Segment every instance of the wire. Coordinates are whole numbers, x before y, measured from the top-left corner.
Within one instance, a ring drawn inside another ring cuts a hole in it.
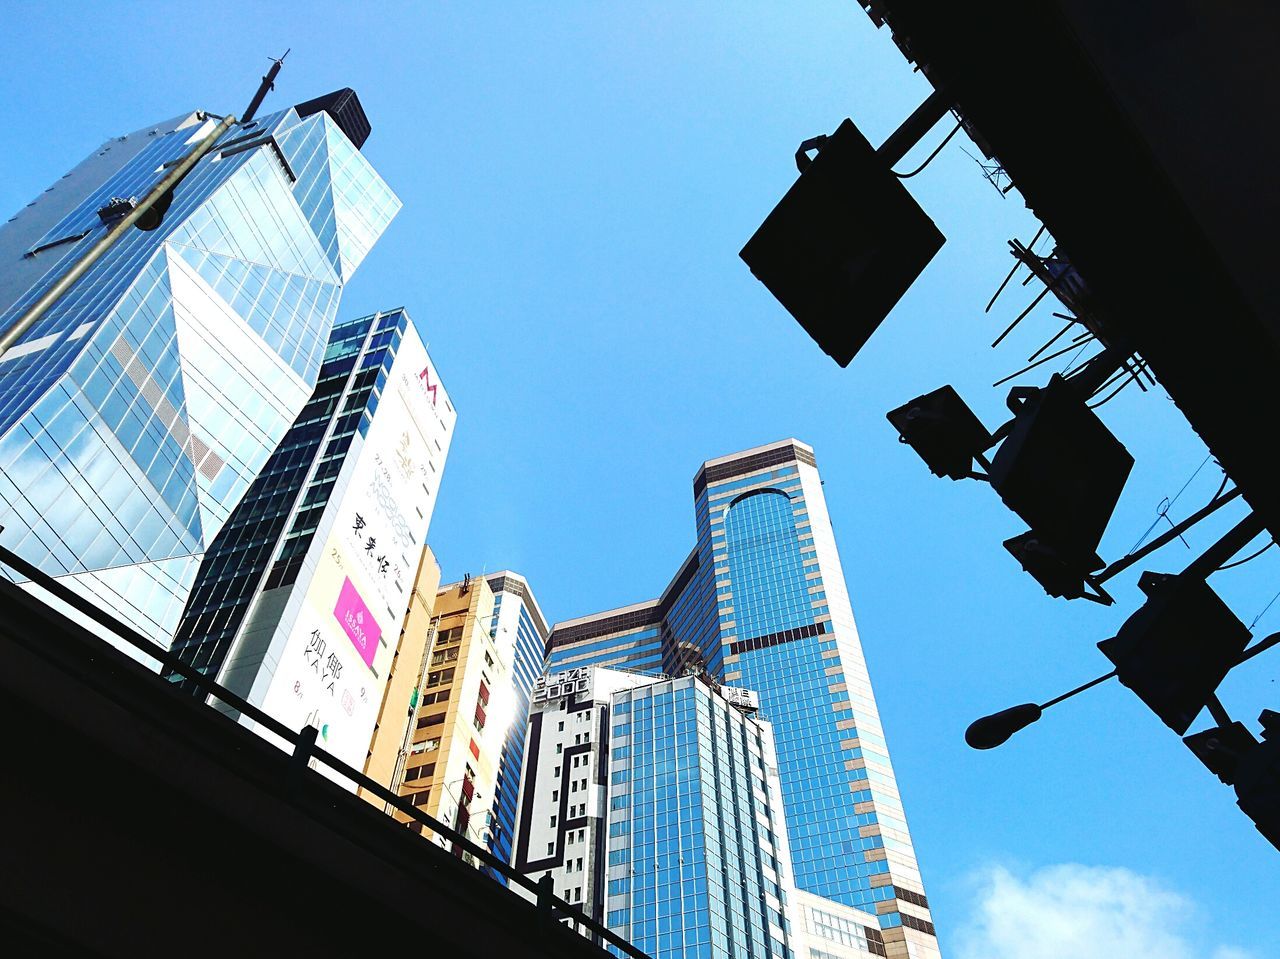
[[[963,123],[960,121],[956,125],[919,167],[909,173],[898,173],[894,170],[894,175],[900,179],[905,179],[913,177],[923,171],[936,157],[962,127]]]
[[[1280,591],[1275,595],[1271,600],[1255,618],[1251,623],[1249,627],[1251,631],[1257,624],[1271,607],[1280,597]]]
[[[1139,549],[1144,544],[1151,533],[1162,519],[1169,521],[1167,515],[1169,511],[1212,457],[1209,453],[1171,500],[1162,500],[1160,506],[1158,506],[1156,518],[1126,555],[1130,555]],[[1219,489],[1219,495],[1225,486],[1225,482]]]
[[[1271,540],[1261,548],[1243,559],[1222,565],[1214,572],[1235,568],[1244,564],[1259,556],[1275,545],[1275,541]]]

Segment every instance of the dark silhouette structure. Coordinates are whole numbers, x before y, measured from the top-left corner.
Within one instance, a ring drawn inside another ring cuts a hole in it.
[[[137,956],[175,949],[189,955],[297,955],[330,956],[410,954],[429,942],[443,954],[459,956],[600,957],[603,949],[564,924],[580,923],[596,941],[614,941],[628,955],[645,958],[540,885],[534,885],[462,837],[418,814],[450,847],[428,841],[312,767],[325,764],[388,801],[404,802],[315,749],[315,728],[295,734],[259,714],[253,718],[293,745],[291,754],[181,691],[28,592],[0,578],[0,718],[10,733],[0,803],[7,822],[0,931],[14,955]],[[537,904],[521,899],[474,866],[479,861],[537,893]],[[51,581],[3,550],[3,561],[48,588]]]
[[[1013,418],[989,433],[950,386],[935,390],[889,413],[890,422],[936,475],[984,480],[1031,529],[1003,545],[1051,596],[1113,603],[1103,584],[1203,517],[1241,496],[1254,512],[1179,574],[1144,572],[1141,584],[1149,599],[1102,648],[1116,671],[1042,705],[1026,704],[986,717],[969,728],[970,745],[989,749],[1039,718],[1042,709],[1115,675],[1180,735],[1206,707],[1218,725],[1186,743],[1225,782],[1235,784],[1241,807],[1273,843],[1280,834],[1280,778],[1275,713],[1264,712],[1262,744],[1229,717],[1214,693],[1229,669],[1276,644],[1275,636],[1256,642],[1205,581],[1258,535],[1280,536],[1280,486],[1274,479],[1273,425],[1280,416],[1280,290],[1270,263],[1280,202],[1273,175],[1280,162],[1280,136],[1271,120],[1280,110],[1275,64],[1280,42],[1280,8],[1265,0],[1218,4],[1194,0],[990,0],[979,5],[943,0],[863,0],[862,5],[934,87],[934,93],[877,152],[859,142],[858,164],[843,160],[841,173],[860,182],[831,186],[822,151],[847,156],[850,120],[833,136],[805,141],[800,179],[741,253],[753,271],[828,353],[845,366],[928,262],[922,222],[933,225],[897,181],[918,174],[962,127],[983,155],[982,172],[1005,195],[1016,188],[1044,225],[1031,243],[1010,242],[1015,265],[995,296],[1024,268],[1042,285],[1034,300],[995,341],[996,346],[1051,292],[1067,324],[1002,385],[1080,347],[1098,352],[1045,385],[1014,385],[1007,400]],[[1096,551],[1134,461],[1094,411],[1130,383],[1155,385],[1157,377],[1230,478],[1206,507],[1147,546],[1108,566]],[[898,174],[891,166],[946,110],[926,109],[942,100],[958,123],[918,169]],[[867,222],[842,197],[880,191]],[[830,203],[801,205],[800,199],[821,192]],[[1047,255],[1033,252],[1046,233],[1053,243]]]

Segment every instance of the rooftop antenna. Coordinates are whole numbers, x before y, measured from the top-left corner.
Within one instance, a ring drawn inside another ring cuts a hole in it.
[[[253,98],[244,112],[241,119],[242,124],[250,122],[256,114],[266,96],[274,87],[274,82],[281,68],[284,61],[291,49],[290,47],[279,59],[272,58],[272,66],[262,80],[260,85]]]

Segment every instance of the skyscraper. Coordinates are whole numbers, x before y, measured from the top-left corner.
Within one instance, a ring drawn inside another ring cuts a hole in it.
[[[508,570],[489,575],[486,580],[495,597],[490,635],[512,662],[508,686],[492,720],[506,731],[497,773],[493,801],[490,805],[488,839],[490,851],[509,864],[512,860],[521,774],[532,692],[537,680],[543,673],[549,628],[528,582],[517,573]]]
[[[755,699],[747,690],[718,687],[694,675],[670,679],[634,672],[585,667],[552,674],[539,681],[534,693],[523,782],[515,866],[535,879],[549,874],[558,893],[656,959],[729,959],[734,956],[787,959],[794,955],[790,864],[770,725],[754,718]]]
[[[343,287],[401,205],[359,151],[370,128],[349,89],[233,127],[179,185],[163,223],[151,233],[131,229],[0,360],[0,525],[4,544],[159,643],[168,644],[202,556],[312,392]],[[217,117],[193,113],[108,141],[0,228],[0,328],[6,328],[216,124]]]
[[[175,636],[173,650],[180,658],[291,727],[317,726],[323,748],[359,770],[365,763],[401,626],[405,618],[457,416],[407,312],[398,309],[337,324],[330,335],[313,395],[207,551]]]
[[[557,671],[596,663],[677,674],[693,666],[725,684],[754,689],[760,696],[760,716],[773,726],[797,888],[852,910],[876,915],[890,954],[936,957],[937,943],[853,615],[814,454],[809,446],[790,439],[704,462],[693,484],[697,543],[660,599],[557,624],[548,643],[548,670]]]
[[[394,785],[402,796],[431,816],[481,845],[488,844],[495,786],[507,731],[503,723],[491,715],[511,706],[514,696],[511,686],[511,647],[497,642],[491,632],[496,596],[484,578],[469,578],[440,587],[436,597],[430,646],[419,682],[419,694],[411,715],[413,729],[401,780]],[[394,817],[421,832],[420,824],[397,810]]]

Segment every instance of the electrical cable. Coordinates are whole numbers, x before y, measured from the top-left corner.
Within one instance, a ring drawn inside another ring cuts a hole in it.
[[[908,173],[898,173],[894,171],[894,175],[900,179],[905,179],[913,177],[923,171],[937,156],[961,128],[964,123],[958,122],[955,126],[919,167]]]
[[[1243,559],[1225,564],[1219,567],[1215,572],[1221,571],[1241,566],[1262,554],[1275,545],[1275,541],[1271,540],[1261,548]]]

